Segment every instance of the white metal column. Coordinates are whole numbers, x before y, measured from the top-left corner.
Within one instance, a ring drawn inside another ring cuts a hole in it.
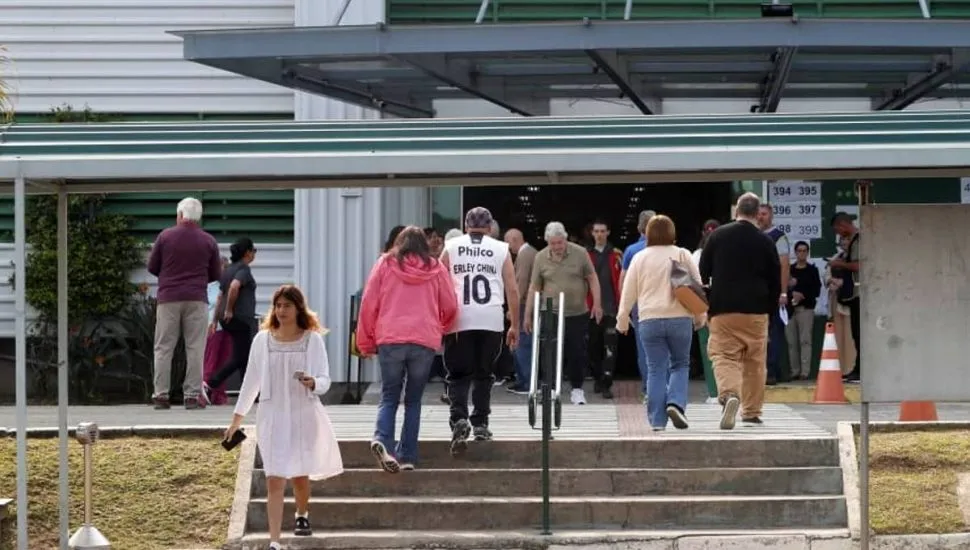
[[[27,429],[26,362],[26,352],[25,247],[25,181],[23,175],[17,175],[14,186],[15,250],[14,260],[15,264],[15,374],[16,413],[17,487],[16,495],[17,519],[17,550],[28,550],[27,529],[28,516],[27,469],[27,448],[26,433]]]

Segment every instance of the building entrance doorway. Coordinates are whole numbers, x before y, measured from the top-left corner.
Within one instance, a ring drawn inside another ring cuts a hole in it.
[[[561,221],[574,240],[586,245],[586,230],[597,219],[605,221],[611,229],[610,242],[621,250],[638,239],[636,225],[639,212],[648,209],[670,216],[676,224],[678,244],[693,251],[699,243],[703,222],[710,218],[723,222],[728,221],[733,194],[731,182],[697,183],[679,182],[658,184],[556,185],[521,187],[464,187],[462,198],[463,211],[481,205],[489,209],[504,231],[510,228],[520,229],[529,243],[539,249],[544,248],[543,231],[549,221]],[[633,336],[620,337],[616,369],[617,378],[639,378]]]

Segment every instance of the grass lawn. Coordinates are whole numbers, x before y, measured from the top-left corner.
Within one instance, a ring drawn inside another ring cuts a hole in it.
[[[225,542],[238,462],[238,450],[228,453],[221,448],[218,437],[194,437],[170,438],[132,437],[99,441],[94,447],[93,511],[95,524],[116,548],[127,550],[165,550],[173,548],[217,548]],[[28,439],[29,547],[33,550],[57,549],[58,545],[58,443],[56,439]],[[70,443],[71,532],[83,522],[83,455],[81,445],[72,439]],[[14,438],[1,438],[0,443],[0,496],[10,498],[16,497],[16,444]]]
[[[788,385],[766,386],[765,403],[790,404],[812,404],[815,388],[814,384],[809,385],[800,383],[796,385]],[[855,385],[845,384],[844,391],[846,397],[850,403],[857,403],[861,401],[861,390],[859,385]]]
[[[964,532],[969,530],[959,508],[957,493],[958,474],[970,472],[970,431],[964,430],[873,433],[870,438],[870,518],[873,530],[879,534],[924,534]]]

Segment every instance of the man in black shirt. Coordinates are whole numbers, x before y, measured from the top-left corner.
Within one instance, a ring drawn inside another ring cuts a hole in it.
[[[712,362],[722,407],[721,429],[734,429],[739,405],[743,423],[760,425],[765,388],[768,316],[777,310],[781,291],[779,258],[773,242],[756,226],[760,199],[753,193],[746,193],[737,200],[736,221],[722,226],[710,234],[700,261],[700,273],[703,281],[709,284],[709,315],[710,335],[707,349]]]

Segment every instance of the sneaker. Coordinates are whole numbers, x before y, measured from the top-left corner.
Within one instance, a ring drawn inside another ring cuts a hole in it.
[[[396,459],[388,453],[385,446],[380,441],[373,441],[370,446],[371,453],[377,460],[380,467],[386,472],[394,474],[400,472],[400,466]]]
[[[307,516],[297,516],[295,519],[294,531],[294,535],[297,536],[303,537],[312,535],[312,530]]]
[[[493,437],[492,432],[485,426],[476,426],[473,430],[473,437],[475,441],[491,441]]]
[[[415,466],[413,463],[405,462],[400,464],[400,467],[401,471],[413,471],[415,470]]]
[[[472,430],[469,421],[465,419],[461,419],[454,424],[452,428],[452,435],[450,449],[452,456],[456,456],[467,450],[467,442]]]
[[[448,393],[442,393],[440,396],[440,401],[444,404],[450,406],[451,402],[450,397],[446,394]]]
[[[749,418],[742,418],[742,424],[748,426],[760,426],[764,424],[760,417],[751,417]]]
[[[184,398],[184,408],[187,410],[204,409],[205,405],[199,398],[195,397],[189,398]]]
[[[725,430],[730,430],[734,428],[736,424],[737,413],[740,405],[740,401],[737,397],[732,395],[726,399],[722,409],[722,413],[720,423],[720,429]]]
[[[660,432],[665,431],[665,427],[661,427],[655,426],[650,428],[652,429],[652,431],[656,432]]]
[[[501,386],[505,385],[511,381],[511,377],[505,376],[507,377],[495,378],[493,382],[493,386]]]
[[[516,395],[529,395],[529,388],[524,389],[520,389],[513,386],[511,387],[507,387],[506,390],[509,393]]]
[[[688,429],[688,423],[684,413],[678,406],[670,404],[666,408],[666,412],[668,417],[675,428],[682,430]]]
[[[171,407],[169,397],[164,395],[153,398],[153,404],[155,410],[169,410]]]
[[[574,388],[571,392],[571,403],[575,405],[586,405],[586,400],[584,390],[580,388]]]
[[[282,547],[280,543],[276,542],[271,542],[269,548],[268,546],[268,550],[282,550]]]

